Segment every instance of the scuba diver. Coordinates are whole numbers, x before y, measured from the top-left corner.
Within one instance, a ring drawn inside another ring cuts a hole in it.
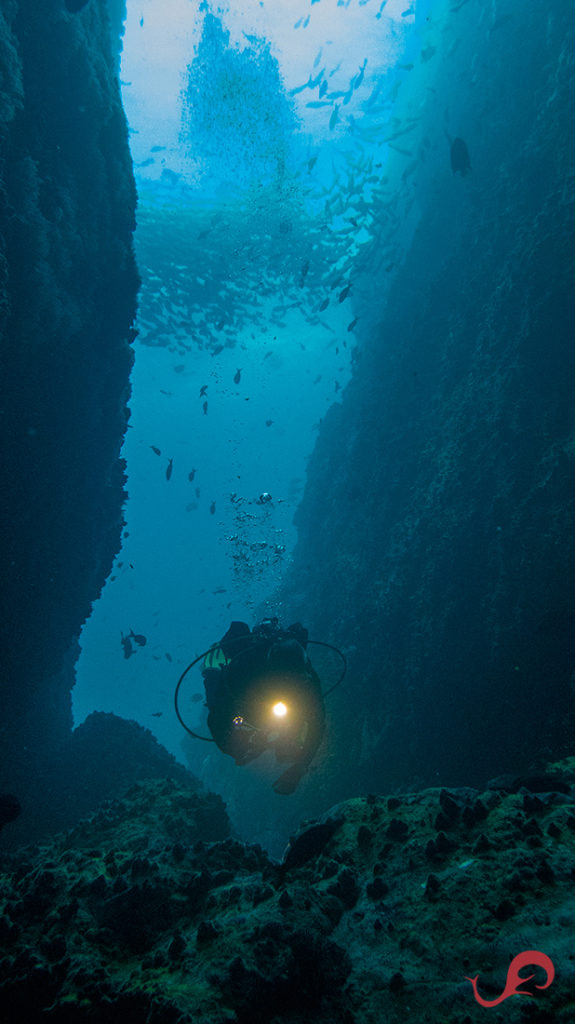
[[[325,726],[325,712],[320,680],[307,655],[308,631],[298,622],[283,630],[276,618],[265,620],[251,630],[246,623],[234,620],[220,642],[205,654],[202,670],[208,710],[208,726],[214,741],[223,752],[233,757],[237,765],[245,765],[268,749],[273,749],[278,762],[290,765],[272,786],[280,794],[293,794],[322,742]]]

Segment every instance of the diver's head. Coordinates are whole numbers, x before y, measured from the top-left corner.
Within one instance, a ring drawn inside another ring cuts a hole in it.
[[[301,673],[305,672],[306,660],[305,652],[302,646],[295,638],[288,637],[279,640],[270,647],[267,656],[267,663],[270,670],[275,671],[294,673]]]
[[[253,627],[252,633],[258,636],[272,636],[278,632],[280,628],[279,623],[279,619],[276,617],[271,617],[265,619],[260,623]]]

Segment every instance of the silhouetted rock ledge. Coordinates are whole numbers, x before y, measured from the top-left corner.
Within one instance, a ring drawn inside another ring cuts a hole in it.
[[[162,746],[151,732],[134,721],[121,718],[111,713],[94,712],[59,745],[58,752],[46,755],[42,771],[23,780],[23,791],[18,788],[15,794],[21,805],[21,814],[2,831],[1,846],[12,850],[29,842],[44,842],[55,833],[75,826],[81,818],[94,812],[104,800],[120,797],[134,783],[148,779],[172,778],[195,790],[200,787],[199,781]]]
[[[369,795],[345,801],[329,811],[319,824],[337,821],[337,827],[315,830],[302,845],[304,864],[294,854],[297,838],[280,866],[261,849],[232,839],[221,799],[171,780],[139,783],[121,800],[106,803],[95,816],[39,848],[27,848],[4,860],[0,877],[0,1001],[3,1022],[141,1024],[300,1024],[304,1022],[469,1024],[484,1017],[468,978],[476,978],[480,997],[493,1001],[503,993],[510,961],[522,951],[541,951],[554,962],[555,977],[551,985],[541,966],[524,970],[526,998],[507,998],[503,1017],[493,1011],[493,1021],[560,1022],[572,1021],[575,818],[573,803],[575,758],[552,766],[549,791],[494,789],[432,789],[400,796]]]

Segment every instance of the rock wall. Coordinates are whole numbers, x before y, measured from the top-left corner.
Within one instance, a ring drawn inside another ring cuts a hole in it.
[[[2,700],[1,787],[14,789],[24,804],[42,800],[42,765],[68,739],[71,725],[70,690],[73,680],[74,643],[120,547],[125,468],[118,454],[127,425],[132,326],[139,282],[132,246],[136,196],[116,69],[119,39],[112,48],[112,23],[105,3],[56,0],[5,0],[0,15],[0,375],[3,452],[0,468],[0,654],[3,675]],[[115,34],[121,29],[117,2],[112,13]]]
[[[327,789],[334,799],[364,787],[374,792],[404,785],[482,783],[499,771],[520,769],[572,749],[573,695],[571,687],[575,665],[575,359],[574,144],[570,127],[575,112],[569,71],[575,48],[566,8],[497,18],[486,32],[486,10],[469,7],[452,17],[467,17],[469,25],[455,36],[452,51],[421,108],[431,138],[444,145],[445,175],[425,169],[422,150],[414,183],[422,213],[410,251],[388,291],[384,308],[375,298],[385,285],[377,256],[356,289],[356,314],[362,316],[364,335],[354,379],[323,422],[297,521],[299,540],[292,573],[283,593],[286,621],[298,617],[310,622],[313,636],[342,645],[351,664],[345,687],[333,695]],[[464,133],[471,150],[472,172],[464,178],[452,178],[444,127],[449,115],[452,134]],[[496,43],[507,30],[511,46]]]
[[[400,797],[362,796],[343,802],[293,836],[280,864],[259,847],[232,840],[222,799],[166,780],[134,786],[122,800],[109,801],[94,816],[41,846],[20,851],[19,858],[0,857],[0,1003],[6,1024],[91,1024],[102,1019],[108,1024],[271,1024],[385,1022],[389,1024],[482,1021],[473,990],[489,1005],[508,1000],[495,1021],[567,1024],[573,1020],[572,902],[575,817],[572,812],[575,768],[572,758],[546,775],[504,780],[488,791],[434,788]],[[520,991],[532,998],[511,999],[521,962]]]

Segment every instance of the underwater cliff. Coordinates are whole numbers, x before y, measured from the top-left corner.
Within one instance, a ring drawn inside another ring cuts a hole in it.
[[[3,450],[0,472],[1,544],[0,648],[2,663],[2,788],[10,788],[41,817],[47,769],[62,751],[71,731],[70,691],[79,630],[102,586],[121,542],[124,466],[118,455],[127,424],[132,331],[139,280],[132,247],[136,196],[116,70],[120,23],[117,3],[112,23],[106,4],[51,0],[7,0],[0,13],[0,371]]]
[[[342,645],[351,663],[347,683],[333,698],[335,733],[332,741],[331,792],[339,795],[351,759],[356,789],[438,784],[480,784],[499,771],[520,769],[572,749],[575,652],[575,442],[573,412],[575,381],[574,140],[567,128],[575,113],[572,87],[573,29],[566,5],[542,12],[505,5],[489,10],[461,4],[451,12],[436,76],[421,105],[422,131],[445,137],[446,171],[450,137],[462,133],[470,150],[471,167],[465,175],[431,173],[422,147],[410,194],[419,202],[420,216],[409,251],[388,286],[374,246],[371,265],[355,287],[354,312],[360,317],[360,356],[342,401],[326,415],[309,465],[305,494],[296,516],[299,538],[292,571],[281,593],[289,615],[313,608],[312,634]]]

